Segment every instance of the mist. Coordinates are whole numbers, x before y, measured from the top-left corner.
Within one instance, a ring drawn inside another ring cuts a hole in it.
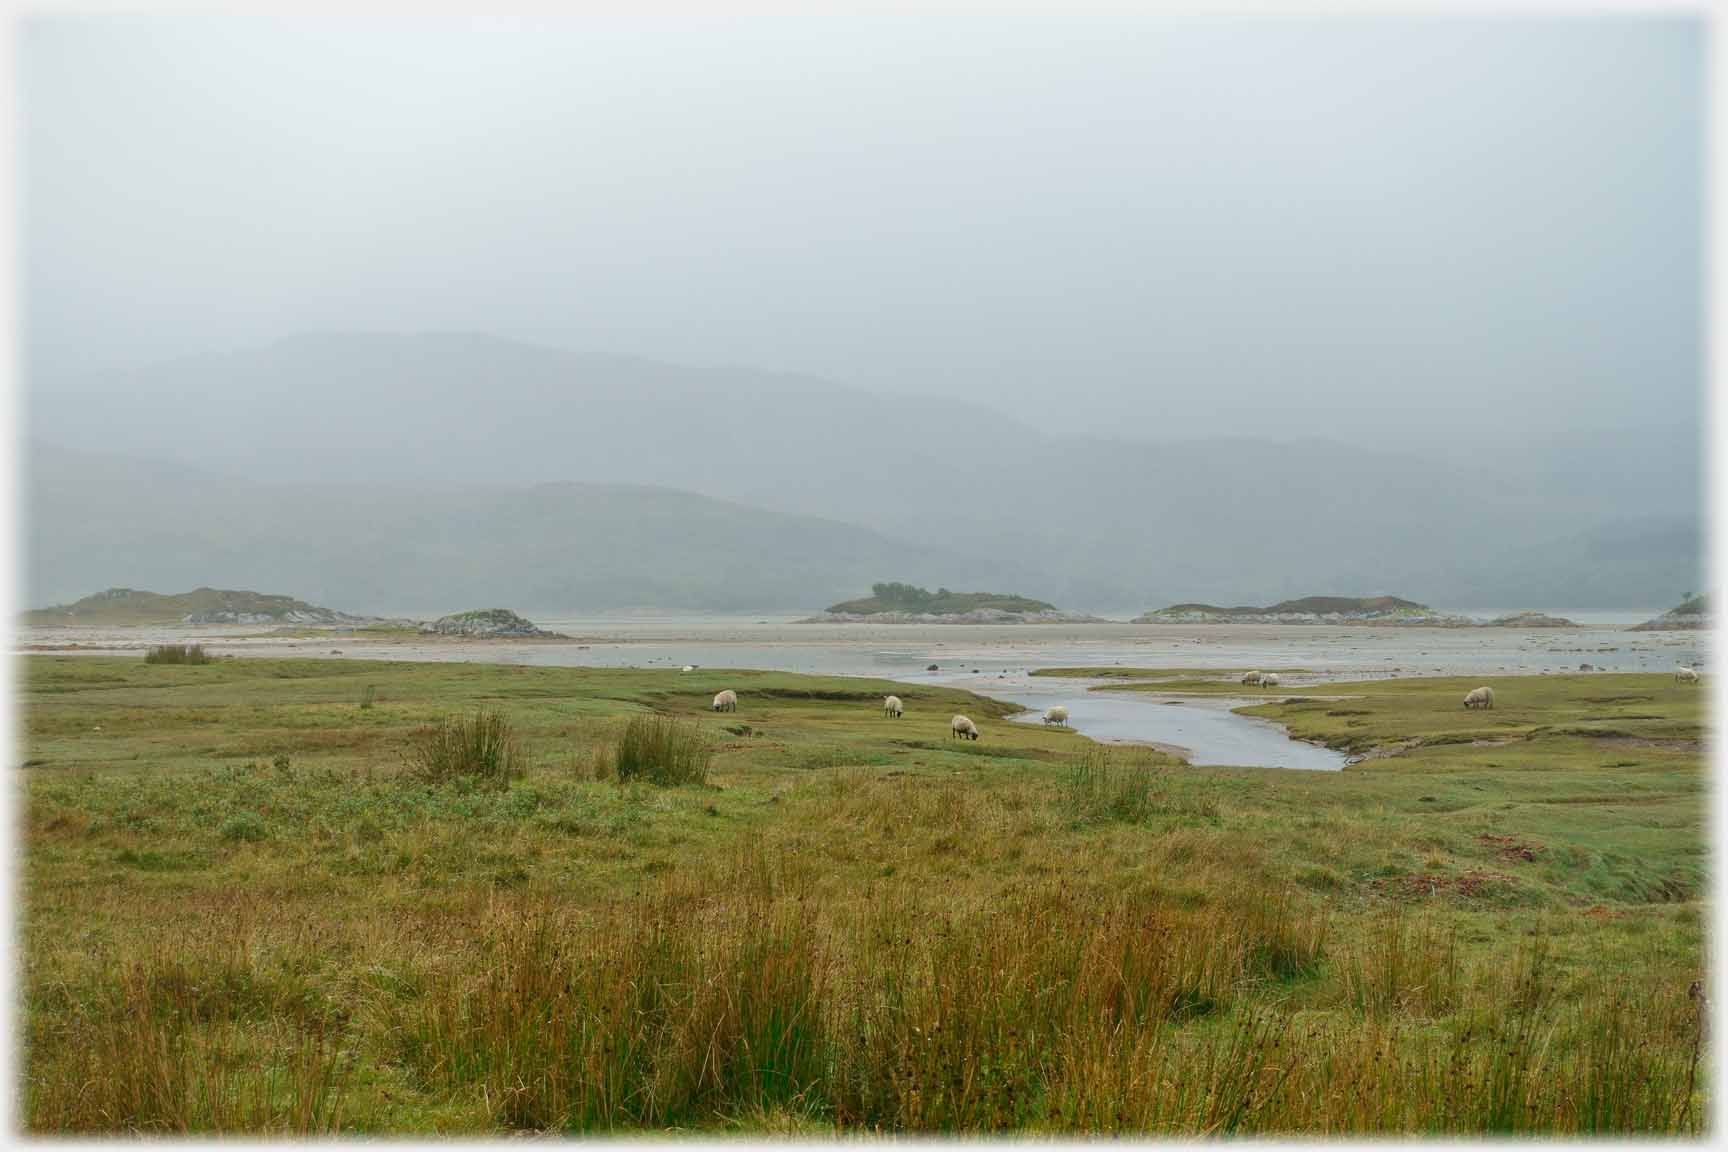
[[[51,446],[169,460],[277,483],[651,483],[891,533],[941,572],[1012,571],[1114,605],[1156,595],[1308,593],[1314,580],[1418,578],[1455,600],[1566,588],[1559,569],[1502,580],[1487,569],[1500,541],[1637,539],[1655,521],[1679,546],[1591,601],[1664,604],[1696,568],[1699,529],[1704,26],[1692,17],[1214,19],[1097,15],[779,15],[502,20],[219,17],[33,17],[20,28],[22,290],[28,431]],[[1289,473],[1267,474],[1263,441],[1313,481],[1304,513],[1340,551],[1335,564],[1249,577],[1224,533],[1242,505],[1273,498]],[[1360,536],[1407,513],[1344,518],[1337,485],[1376,486],[1352,453],[1444,491],[1483,492],[1514,509],[1413,536],[1403,556]],[[644,378],[609,357],[660,365],[689,410],[712,417],[741,404],[759,435],[729,454],[699,420],[659,447],[644,416],[638,439],[584,444],[583,421],[635,403]],[[438,387],[509,399],[490,440],[422,424],[431,360],[414,342],[472,333],[460,378]],[[1156,535],[1182,505],[1191,547],[1117,549],[1125,517]],[[1121,451],[1120,487],[1102,493],[1049,475]],[[343,439],[336,378],[365,389],[365,434]],[[1175,446],[1207,477],[1180,500],[1169,489],[1198,479],[1155,467]],[[1207,494],[1231,469],[1258,479],[1221,505]],[[305,398],[308,419],[277,419],[262,397]],[[399,352],[356,351],[347,333],[400,341]],[[376,447],[399,420],[418,428],[416,444]],[[1054,515],[1087,526],[1044,536],[1030,527]],[[1022,476],[1006,489],[973,482],[996,467]],[[899,441],[917,421],[928,444],[909,458]],[[869,404],[901,415],[860,424],[848,416]],[[53,582],[95,580],[107,556]],[[566,441],[513,433],[554,424]],[[315,356],[294,339],[330,334]]]

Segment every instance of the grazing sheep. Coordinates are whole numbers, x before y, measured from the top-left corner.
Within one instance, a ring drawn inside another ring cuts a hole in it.
[[[1683,683],[1700,683],[1700,676],[1694,668],[1684,667],[1676,671],[1675,676],[1676,682]]]
[[[884,698],[883,708],[885,717],[901,718],[904,710],[901,699],[894,695],[889,695]]]
[[[1264,673],[1259,680],[1262,687],[1277,688],[1280,683],[1280,678],[1278,674],[1274,673]]]
[[[952,717],[951,724],[951,738],[956,737],[975,741],[979,739],[979,732],[974,722],[964,715],[957,714]]]
[[[1253,685],[1257,686],[1262,682],[1263,674],[1257,670],[1247,672],[1241,679],[1240,683],[1246,685]]]
[[[682,667],[681,672],[688,673],[696,670],[696,666],[687,664]]]
[[[717,712],[736,712],[738,707],[738,699],[735,691],[728,689],[720,692],[714,697],[712,709]]]
[[[1065,706],[1057,705],[1047,709],[1043,717],[1043,723],[1047,725],[1052,724],[1066,726],[1069,718],[1069,712]]]
[[[1493,709],[1494,705],[1494,693],[1490,687],[1482,686],[1468,692],[1464,698],[1464,705],[1466,709],[1477,708]]]

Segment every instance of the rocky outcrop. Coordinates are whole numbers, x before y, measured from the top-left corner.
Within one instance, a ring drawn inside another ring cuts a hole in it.
[[[448,615],[421,626],[422,633],[465,638],[540,638],[563,639],[568,638],[561,634],[540,629],[530,621],[508,609],[496,608],[470,611]]]
[[[1495,619],[1486,623],[1486,627],[1529,628],[1577,628],[1582,626],[1568,619],[1536,611],[1524,611]]]

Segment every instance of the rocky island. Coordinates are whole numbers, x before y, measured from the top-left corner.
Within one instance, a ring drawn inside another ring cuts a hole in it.
[[[1064,612],[1050,603],[1014,594],[979,592],[955,592],[942,587],[933,592],[918,586],[896,582],[872,584],[872,596],[833,604],[822,613],[799,623],[985,624],[1101,622],[1099,617]]]
[[[568,639],[562,634],[540,629],[529,620],[508,609],[492,608],[451,614],[420,626],[420,633],[454,637],[487,639],[504,638]]]
[[[1524,611],[1500,617],[1488,622],[1481,626],[1492,627],[1523,628],[1578,628],[1582,626],[1569,619],[1537,611]]]
[[[1630,631],[1672,631],[1709,629],[1711,624],[1706,596],[1701,595],[1691,598],[1660,616],[1632,627]]]
[[[163,594],[126,588],[111,588],[73,602],[25,612],[25,624],[51,626],[135,626],[168,624],[211,625],[243,624],[248,625],[346,626],[373,623],[372,619],[317,606],[285,595],[263,594],[250,591],[201,587],[185,593]]]
[[[1356,597],[1319,595],[1283,601],[1266,607],[1243,606],[1223,607],[1200,603],[1184,603],[1145,613],[1132,622],[1138,623],[1346,624],[1467,626],[1473,622],[1466,618],[1439,613],[1425,605],[1393,596]]]

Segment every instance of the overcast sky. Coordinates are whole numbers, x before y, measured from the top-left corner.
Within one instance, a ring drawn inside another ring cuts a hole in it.
[[[1580,427],[1677,426],[1695,419],[1700,394],[1703,30],[1696,18],[1197,20],[1113,17],[609,19],[498,23],[227,18],[35,20],[21,32],[24,339],[38,373],[260,343],[306,329],[481,330],[667,360],[804,370],[856,384],[1021,404],[1044,396],[1057,427],[1148,435],[1324,433],[1419,447],[1468,431],[1558,419]]]

